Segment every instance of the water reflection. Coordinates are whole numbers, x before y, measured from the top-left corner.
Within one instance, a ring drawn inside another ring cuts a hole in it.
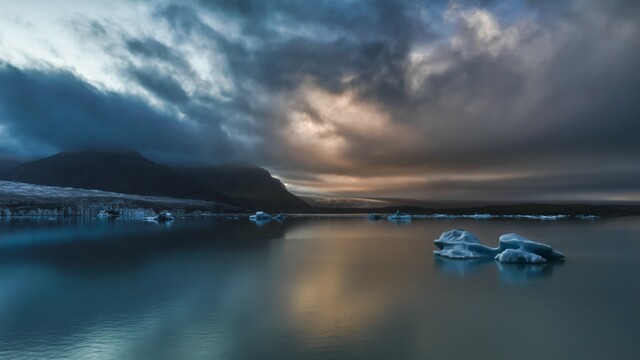
[[[435,264],[444,275],[462,278],[466,278],[478,272],[482,268],[490,264],[494,263],[494,260],[490,258],[466,259],[458,260],[460,259],[451,259],[437,256],[434,258]]]
[[[512,285],[525,284],[541,278],[551,277],[556,267],[560,267],[565,263],[561,261],[554,261],[540,264],[529,264],[507,263],[496,262],[500,275],[500,281],[508,285]]]
[[[548,358],[550,349],[561,358],[630,358],[640,350],[636,337],[640,330],[640,314],[637,310],[639,283],[628,281],[628,275],[640,272],[639,229],[615,224],[616,235],[603,242],[603,234],[613,233],[606,223],[538,223],[511,221],[415,221],[408,227],[385,221],[369,222],[364,219],[326,219],[288,218],[283,224],[271,222],[257,226],[243,219],[233,220],[176,221],[169,229],[149,223],[118,221],[37,222],[19,221],[0,224],[0,359],[45,358],[174,359],[399,359],[512,358],[516,352],[521,359]],[[452,227],[468,227],[484,238],[514,230],[564,248],[572,261],[559,272],[560,262],[540,265],[499,264],[491,260],[458,261],[433,257],[433,238]],[[460,346],[460,339],[465,339],[467,346]],[[537,286],[512,286],[533,283]]]
[[[498,267],[499,277],[500,281],[504,284],[511,285],[525,284],[543,278],[549,277],[553,274],[554,268],[562,266],[564,261],[556,261],[538,264],[508,263],[504,263],[496,261],[491,258],[465,259],[452,259],[436,256],[434,259],[435,266],[445,275],[461,278],[468,278],[493,264]]]

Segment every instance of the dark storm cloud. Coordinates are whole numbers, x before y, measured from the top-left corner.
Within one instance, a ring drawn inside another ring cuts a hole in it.
[[[451,178],[415,183],[406,185],[400,194],[411,192],[418,194],[430,194],[431,199],[443,200],[454,199],[477,200],[487,200],[486,194],[492,194],[491,200],[500,201],[518,200],[523,201],[534,201],[538,200],[553,201],[566,201],[590,199],[595,199],[592,195],[602,196],[606,194],[619,200],[629,197],[628,201],[633,199],[633,194],[637,193],[640,176],[640,168],[622,171],[604,172],[592,172],[564,174],[550,174],[489,179],[468,180]]]
[[[109,23],[86,19],[86,25],[75,28],[110,53],[122,78],[160,104],[161,111],[140,99],[98,90],[63,72],[20,72],[44,94],[29,100],[55,110],[57,129],[37,118],[43,115],[14,104],[5,82],[0,86],[2,112],[10,132],[55,148],[96,144],[174,149],[197,159],[210,159],[219,155],[268,166],[295,182],[320,183],[323,176],[339,175],[361,178],[423,176],[429,180],[408,184],[403,189],[412,196],[432,195],[433,191],[458,197],[501,196],[505,198],[597,194],[640,193],[640,181],[634,186],[640,161],[640,106],[635,98],[640,92],[640,5],[633,1],[473,1],[376,0],[372,1],[201,1],[155,6],[153,24],[170,28],[169,37],[153,37],[153,30],[135,35]],[[347,97],[362,113],[329,112]],[[53,94],[54,102],[45,97],[47,90],[59,94],[61,84],[74,89],[74,100]],[[125,123],[112,106],[141,113]],[[163,124],[154,136],[143,133],[150,123]],[[106,135],[131,128],[131,135],[121,134],[118,141]],[[2,76],[21,71],[5,66]],[[595,181],[575,180],[587,173]],[[17,103],[28,103],[25,91]],[[476,180],[495,175],[500,180]],[[327,99],[319,105],[313,101],[323,96]],[[458,180],[438,182],[447,177]]]
[[[179,67],[188,68],[188,63],[177,53],[170,48],[165,44],[155,39],[151,38],[138,39],[136,38],[125,39],[125,47],[131,54],[140,56],[147,59],[156,60],[160,60]]]
[[[137,149],[171,158],[214,150],[233,152],[223,133],[208,132],[205,139],[200,133],[201,129],[181,123],[171,116],[153,108],[139,98],[99,90],[68,72],[59,70],[42,71],[38,70],[22,70],[9,65],[1,65],[0,71],[0,115],[7,132],[22,142],[29,144],[40,144],[49,149],[58,150],[96,148]],[[220,149],[219,144],[226,144],[228,148]],[[218,144],[218,148],[210,144]]]
[[[142,69],[129,69],[130,75],[143,87],[166,101],[173,103],[182,103],[188,100],[188,96],[186,92],[182,87],[178,81],[168,76],[159,74],[158,72],[149,71]]]

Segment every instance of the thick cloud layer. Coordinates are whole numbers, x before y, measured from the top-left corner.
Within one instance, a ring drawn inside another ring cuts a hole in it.
[[[400,196],[435,199],[512,200],[640,200],[640,141],[640,106],[634,96],[640,92],[640,7],[635,1],[526,2],[389,0],[330,2],[241,0],[176,3],[125,2],[117,4],[135,15],[96,5],[65,19],[66,35],[40,43],[7,41],[7,36],[22,29],[13,17],[0,20],[0,45],[7,45],[0,71],[0,138],[5,152],[44,153],[73,148],[96,147],[136,148],[162,161],[191,163],[252,162],[272,169],[297,190],[357,195]],[[46,48],[56,48],[48,59]]]

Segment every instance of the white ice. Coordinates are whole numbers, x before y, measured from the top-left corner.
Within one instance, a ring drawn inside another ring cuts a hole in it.
[[[388,220],[395,221],[411,221],[412,216],[408,214],[404,213],[402,213],[398,210],[397,212],[393,214],[388,216]]]
[[[255,215],[250,215],[249,218],[252,221],[259,221],[270,220],[272,217],[268,214],[264,212],[260,211],[259,211],[254,214]]]
[[[551,260],[563,259],[565,256],[548,245],[534,242],[520,235],[514,233],[502,235],[499,239],[499,246],[495,248],[481,244],[480,240],[472,233],[468,231],[459,229],[454,229],[442,233],[439,239],[434,240],[434,244],[441,250],[434,251],[434,255],[449,258],[456,259],[493,258],[500,262],[531,263],[539,263]]]

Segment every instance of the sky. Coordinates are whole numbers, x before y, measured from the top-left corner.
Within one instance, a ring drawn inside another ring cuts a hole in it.
[[[304,1],[201,0],[173,1],[0,0],[0,157],[36,158],[67,150],[98,149],[136,149],[155,161],[173,165],[248,163],[267,168],[296,193],[464,201],[640,201],[640,2],[623,0],[511,1],[382,0]]]

